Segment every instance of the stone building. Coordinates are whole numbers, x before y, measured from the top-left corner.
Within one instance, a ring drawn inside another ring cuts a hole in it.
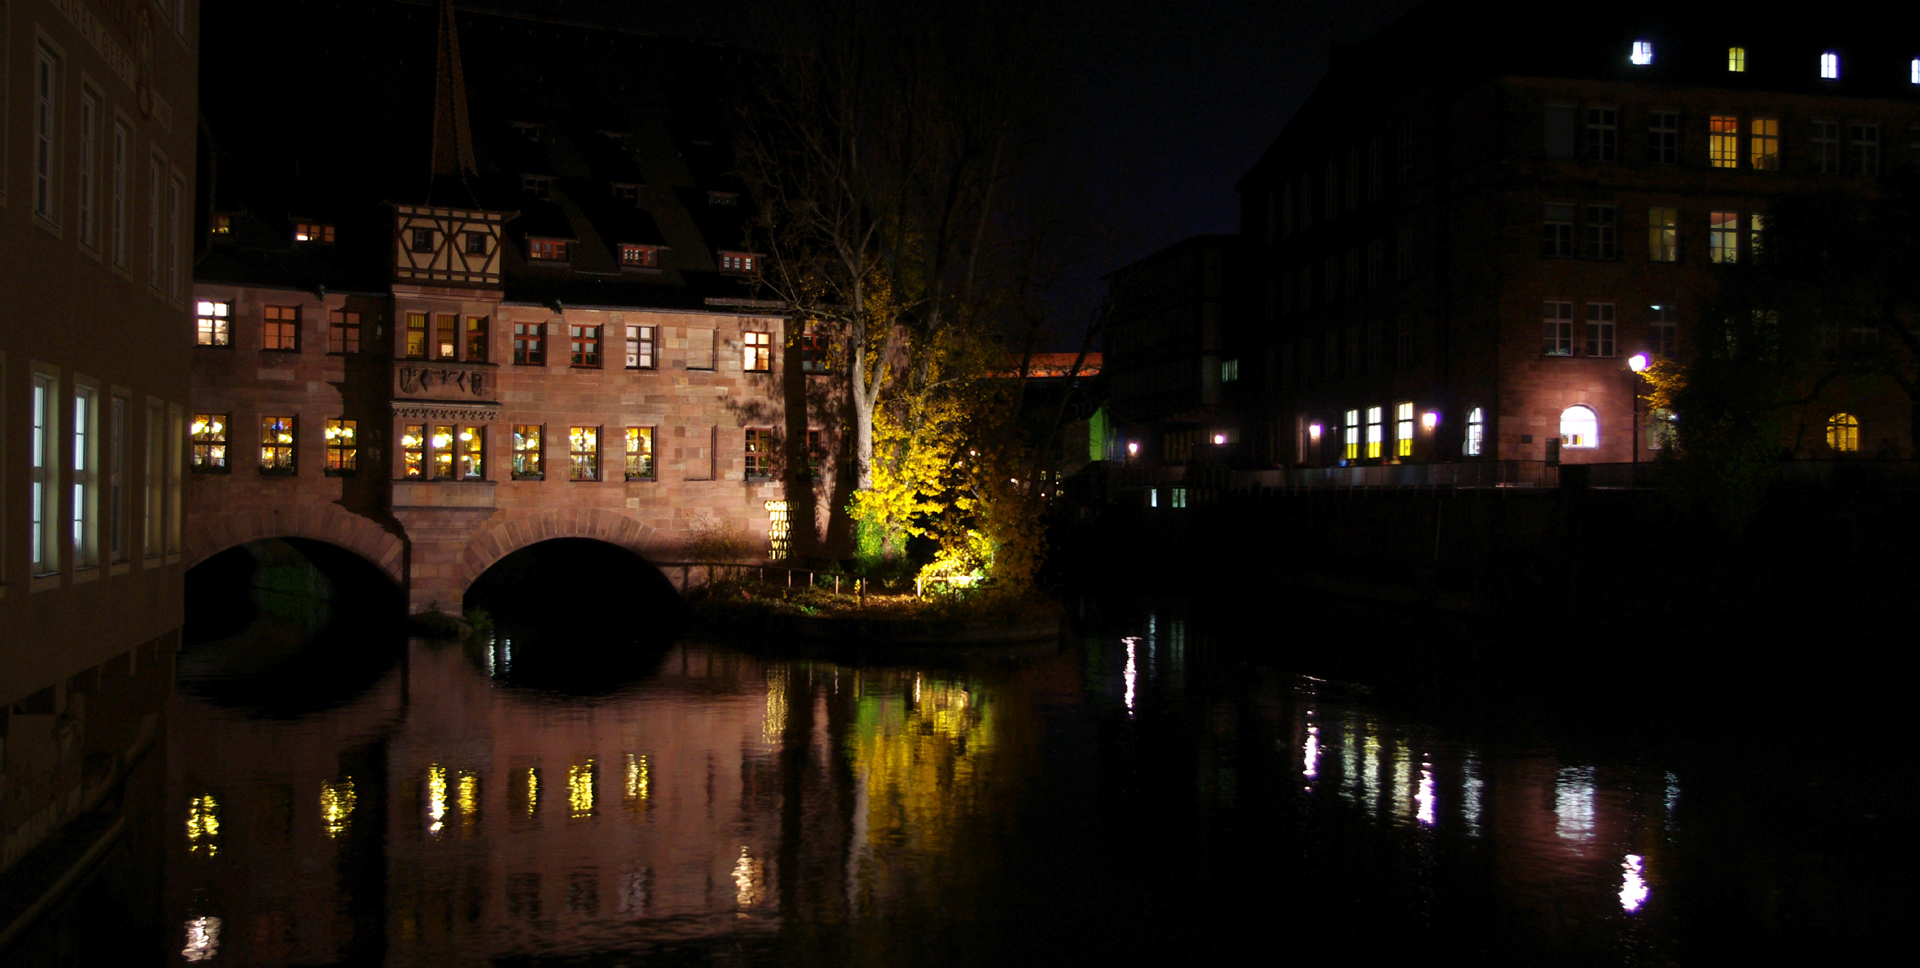
[[[182,463],[188,395],[188,347],[199,5],[195,0],[8,0],[0,3],[0,261],[7,312],[0,330],[0,883],[0,948],[33,960],[61,941],[45,932],[14,949],[34,911],[46,912],[92,863],[145,834],[157,819],[119,813],[122,790],[158,783],[153,749],[182,618]]]
[[[833,427],[808,414],[830,411],[830,393],[809,375],[827,369],[756,285],[757,260],[746,231],[752,203],[730,162],[724,108],[734,55],[721,49],[625,32],[416,5],[365,2],[346,19],[313,4],[290,11],[328,69],[274,75],[274,53],[245,42],[290,12],[237,10],[224,26],[234,57],[208,66],[207,251],[196,270],[188,564],[259,537],[320,539],[360,553],[407,587],[413,610],[457,610],[466,587],[501,556],[550,537],[600,538],[657,561],[681,558],[694,534],[732,529],[771,557],[814,552],[830,506]]]
[[[1234,403],[1240,371],[1233,330],[1238,308],[1232,287],[1238,270],[1238,236],[1191,237],[1114,271],[1109,279],[1112,305],[1108,320],[1107,357],[1111,413],[1121,452],[1107,457],[1136,463],[1178,464],[1228,450],[1240,443],[1240,429]]]
[[[1515,480],[1550,458],[1572,463],[1648,461],[1663,443],[1665,415],[1639,412],[1630,360],[1639,353],[1655,360],[1689,347],[1726,264],[1752,258],[1774,199],[1832,188],[1873,197],[1884,173],[1920,161],[1920,63],[1910,50],[1817,18],[1778,26],[1639,6],[1542,12],[1496,38],[1467,5],[1433,1],[1359,46],[1335,48],[1332,71],[1240,184],[1252,295],[1248,358],[1257,364],[1258,465],[1495,462],[1483,477]],[[1831,385],[1794,415],[1803,457],[1876,451],[1910,457],[1910,406],[1890,381]],[[1836,338],[1851,345],[1881,339],[1867,326]]]

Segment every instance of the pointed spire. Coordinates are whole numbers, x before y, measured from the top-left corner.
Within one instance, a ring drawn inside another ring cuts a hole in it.
[[[451,0],[440,0],[435,75],[432,163],[432,184],[436,187],[458,185],[465,189],[466,202],[472,202],[472,185],[477,176],[453,4]]]

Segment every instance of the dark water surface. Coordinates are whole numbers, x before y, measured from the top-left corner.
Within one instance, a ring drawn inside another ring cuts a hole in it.
[[[1626,675],[1560,693],[1531,680],[1466,686],[1376,660],[1367,686],[1338,681],[1329,653],[1410,648],[1350,633],[1303,641],[1177,603],[1111,610],[1088,631],[1032,653],[901,664],[847,664],[684,641],[635,659],[631,645],[504,640],[485,646],[414,642],[351,654],[359,674],[316,676],[311,658],[260,696],[259,673],[223,693],[217,655],[187,652],[168,725],[167,960],[255,965],[719,964],[926,965],[1344,962],[1648,965],[1856,959],[1899,939],[1912,912],[1913,759],[1904,708],[1811,679],[1778,695],[1645,698]],[[537,648],[546,667],[577,667],[586,689],[529,688],[515,673]],[[309,681],[327,689],[324,702],[300,701]]]

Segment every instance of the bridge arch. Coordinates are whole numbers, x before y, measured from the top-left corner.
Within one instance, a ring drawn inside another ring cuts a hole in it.
[[[392,579],[397,587],[406,587],[404,542],[373,521],[334,504],[312,504],[265,508],[244,508],[194,516],[184,539],[184,563],[188,570],[220,552],[257,540],[280,538],[302,538],[330,544],[358,554]]]
[[[479,527],[467,543],[455,567],[455,586],[463,594],[491,566],[511,553],[540,542],[560,538],[584,538],[597,540],[628,550],[657,568],[663,553],[668,552],[660,529],[618,512],[591,508],[510,511],[496,516]]]

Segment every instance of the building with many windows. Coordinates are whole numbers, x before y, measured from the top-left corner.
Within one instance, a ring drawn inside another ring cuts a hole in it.
[[[119,817],[114,807],[125,783],[157,783],[150,758],[182,619],[182,464],[188,391],[188,347],[199,4],[193,0],[5,0],[0,3],[0,263],[7,309],[0,327],[0,877],[12,898],[35,899],[82,858],[95,857],[144,819]],[[18,909],[0,907],[0,947],[19,934]]]
[[[1647,461],[1664,444],[1667,414],[1641,412],[1633,357],[1661,358],[1690,346],[1726,264],[1749,259],[1765,237],[1769,204],[1787,195],[1834,189],[1873,197],[1886,171],[1920,162],[1920,48],[1798,19],[1778,27],[1720,16],[1620,8],[1531,13],[1523,30],[1493,34],[1465,4],[1430,2],[1361,45],[1336,48],[1331,73],[1240,184],[1251,293],[1246,355],[1261,383],[1247,425],[1261,427],[1253,463],[1301,466],[1407,462],[1501,462],[1491,476],[1525,477],[1528,463]],[[1898,395],[1833,384],[1794,413],[1789,447],[1814,458],[1859,451],[1910,457],[1910,405]],[[1840,337],[1853,343],[1879,340],[1870,325]]]
[[[733,54],[716,48],[623,32],[411,4],[363,2],[344,20],[323,4],[294,5],[295,21],[331,58],[325,71],[278,72],[278,51],[249,42],[289,12],[235,9],[221,30],[226,58],[209,62],[207,250],[196,271],[189,498],[199,518],[185,540],[190,563],[256,537],[296,535],[356,550],[409,588],[414,609],[458,610],[465,587],[498,558],[541,539],[574,536],[611,541],[654,560],[677,559],[694,533],[717,525],[744,531],[775,557],[817,548],[802,538],[827,518],[835,427],[808,418],[808,378],[829,366],[787,367],[790,338],[777,304],[762,299],[746,227],[752,205],[729,159],[722,106]],[[811,395],[821,410],[830,396],[816,383]]]

